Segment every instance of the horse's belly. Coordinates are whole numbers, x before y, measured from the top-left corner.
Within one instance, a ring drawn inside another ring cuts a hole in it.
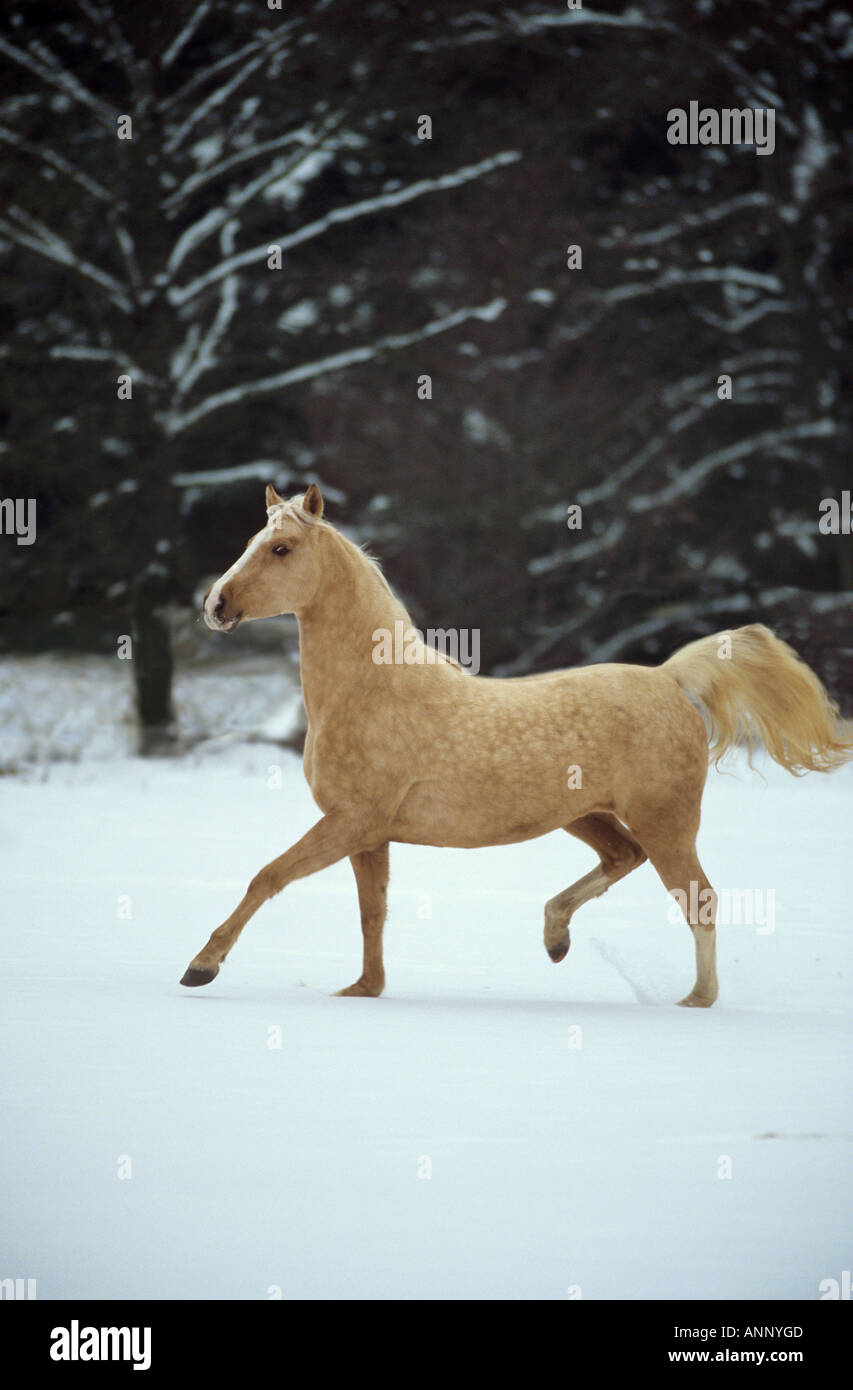
[[[461,790],[458,785],[448,787],[435,780],[413,785],[399,809],[392,827],[391,838],[398,842],[462,848],[515,843],[545,834],[595,809],[596,799],[581,789],[558,787],[543,789],[541,796],[530,799],[513,794],[512,788],[501,789],[493,787],[490,795],[483,789]]]

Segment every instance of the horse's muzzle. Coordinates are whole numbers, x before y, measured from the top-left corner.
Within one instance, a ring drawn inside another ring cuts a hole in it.
[[[227,597],[221,592],[215,604],[211,607],[208,594],[204,603],[203,614],[206,625],[212,630],[224,632],[232,632],[238,625],[242,616],[242,609],[226,616],[228,605]]]

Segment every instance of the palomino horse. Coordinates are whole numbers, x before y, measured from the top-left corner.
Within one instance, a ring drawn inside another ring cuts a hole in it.
[[[324,519],[321,492],[315,485],[287,502],[267,487],[267,523],[205,597],[204,618],[210,629],[231,633],[240,622],[293,612],[299,622],[302,687],[309,721],[303,768],[322,817],[299,841],[257,873],[239,905],[191,962],[181,982],[193,987],[211,982],[248,921],[264,902],[292,882],[349,856],[356,877],[363,935],[363,973],[342,995],[379,996],[384,986],[382,946],[391,841],[458,848],[511,844],[562,828],[597,851],[600,864],[545,904],[545,947],[554,963],[567,956],[573,912],[648,859],[681,906],[691,904],[697,980],[682,1005],[709,1007],[717,997],[715,935],[716,898],[697,856],[695,844],[710,748],[717,761],[735,742],[760,743],[789,772],[829,771],[853,756],[853,738],[817,677],[788,646],[760,624],[698,639],[656,667],[608,663],[507,680],[473,676],[425,645],[375,563]],[[406,660],[397,664],[375,659],[379,643],[399,621],[406,635]]]

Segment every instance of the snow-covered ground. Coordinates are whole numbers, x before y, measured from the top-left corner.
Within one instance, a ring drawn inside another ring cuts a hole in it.
[[[699,852],[716,888],[752,889],[775,892],[775,930],[735,923],[719,929],[721,1000],[708,1012],[673,1007],[694,981],[690,931],[668,922],[669,900],[648,864],[576,915],[568,960],[553,966],[541,944],[543,901],[593,866],[593,853],[561,832],[520,847],[462,852],[393,845],[385,994],[379,1001],[330,997],[360,974],[360,935],[352,871],[346,861],[289,888],[253,919],[214,984],[191,992],[178,985],[183,969],[261,867],[318,818],[295,756],[267,745],[237,745],[176,760],[45,763],[38,774],[2,780],[2,1104],[0,1277],[37,1278],[38,1297],[283,1298],[816,1298],[822,1281],[850,1268],[853,1234],[849,1190],[853,1136],[850,1017],[853,950],[848,891],[853,770],[796,781],[774,767],[709,777]]]
[[[56,763],[123,758],[137,749],[139,742],[130,662],[90,655],[45,653],[35,656],[4,656],[0,662],[0,777],[11,772],[45,780]],[[176,720],[176,748],[192,749],[201,741],[215,739],[225,742],[262,737],[287,740],[305,725],[294,640],[259,650],[257,640],[250,646],[233,644],[226,658],[221,646],[216,664],[203,661],[192,651],[176,667],[172,694]],[[263,625],[257,624],[251,636],[264,632]]]

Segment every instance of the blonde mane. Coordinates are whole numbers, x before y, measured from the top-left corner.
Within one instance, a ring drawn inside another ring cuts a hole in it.
[[[379,560],[369,552],[366,545],[359,545],[349,539],[323,518],[305,510],[303,504],[304,494],[274,504],[267,508],[268,525],[276,529],[280,529],[285,520],[294,521],[304,528],[319,528],[334,535],[337,540],[367,564],[386,592],[409,618],[408,610],[390,586],[382,570]]]
[[[303,506],[304,493],[292,499],[273,504],[267,508],[268,524],[275,529],[280,529],[285,520],[295,521],[303,527],[322,526],[329,530],[333,529],[320,517],[306,510]]]

